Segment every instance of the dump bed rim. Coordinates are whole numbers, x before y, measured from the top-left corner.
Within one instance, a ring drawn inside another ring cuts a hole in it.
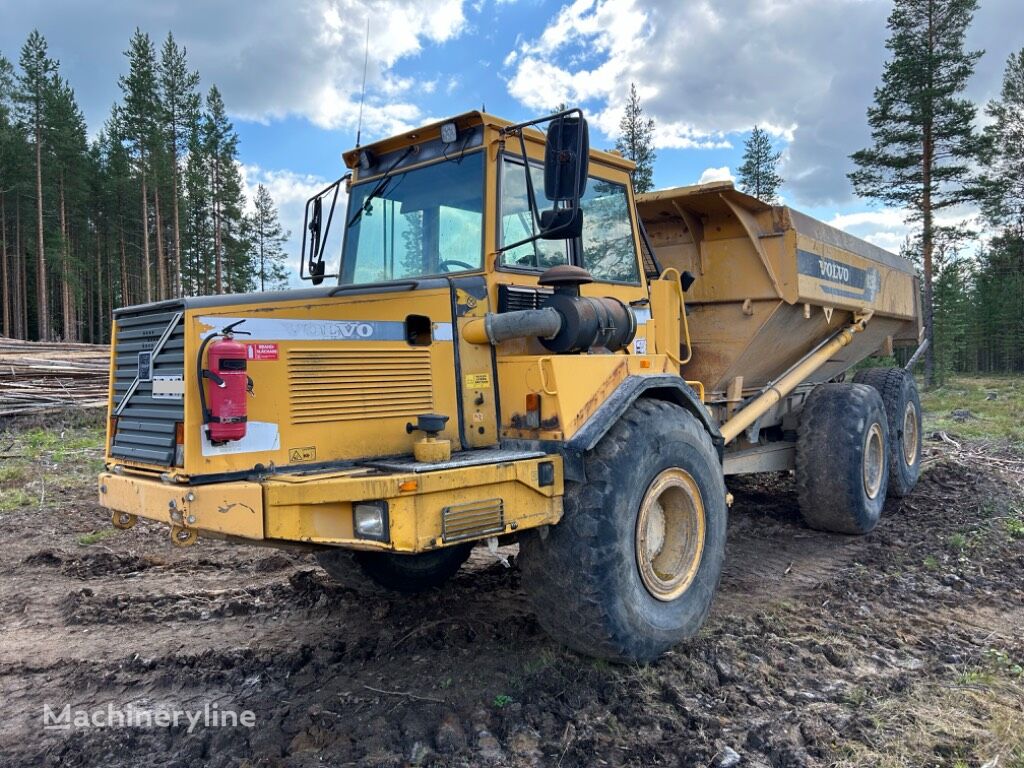
[[[636,206],[642,220],[644,204],[668,201],[678,201],[691,200],[707,196],[727,195],[731,201],[754,213],[776,208],[787,212],[779,219],[790,223],[794,231],[828,245],[834,246],[907,274],[916,275],[916,269],[909,260],[788,206],[774,206],[736,189],[732,182],[724,180],[670,188],[636,195]]]

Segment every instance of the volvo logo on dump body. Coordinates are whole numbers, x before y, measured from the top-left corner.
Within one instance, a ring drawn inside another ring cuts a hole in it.
[[[819,271],[822,276],[834,281],[846,283],[850,283],[850,268],[837,262],[825,259],[819,259]]]

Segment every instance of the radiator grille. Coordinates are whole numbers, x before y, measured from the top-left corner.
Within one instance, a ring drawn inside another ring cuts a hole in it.
[[[433,411],[433,388],[430,353],[428,349],[359,349],[338,350],[291,350],[288,359],[290,410],[292,423],[298,424],[414,416]]]
[[[174,463],[176,443],[175,437],[176,423],[184,421],[184,403],[182,399],[153,398],[152,381],[135,381],[139,373],[140,352],[151,352],[166,332],[167,337],[161,349],[153,358],[150,373],[154,376],[182,376],[184,369],[184,326],[181,321],[183,306],[163,303],[159,306],[117,313],[114,358],[114,408],[118,419],[110,450],[111,456],[146,464],[170,466]]]
[[[491,499],[446,507],[442,510],[442,540],[449,542],[503,532],[504,528],[503,499]]]
[[[539,309],[545,300],[553,294],[553,288],[524,286],[501,284],[498,288],[498,313],[530,309]]]

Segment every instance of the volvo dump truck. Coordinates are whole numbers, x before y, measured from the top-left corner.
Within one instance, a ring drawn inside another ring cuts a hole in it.
[[[718,182],[636,196],[629,182],[633,164],[613,153],[591,150],[583,114],[574,110],[518,125],[475,111],[345,153],[348,173],[308,202],[301,271],[314,287],[283,292],[176,299],[116,310],[110,374],[109,425],[98,495],[118,528],[131,527],[140,517],[168,524],[171,542],[188,546],[204,535],[253,544],[312,548],[328,573],[345,579],[357,568],[387,588],[410,592],[436,587],[458,570],[473,546],[518,542],[523,583],[541,624],[554,637],[581,652],[621,662],[651,660],[700,627],[712,603],[724,561],[730,475],[776,471],[795,471],[801,514],[813,528],[847,534],[865,534],[877,524],[886,496],[909,493],[920,470],[920,407],[913,377],[899,368],[848,371],[868,356],[920,341],[918,288],[908,262],[784,206],[769,205]]]

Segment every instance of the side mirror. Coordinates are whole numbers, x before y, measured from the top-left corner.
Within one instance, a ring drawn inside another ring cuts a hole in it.
[[[544,173],[545,197],[554,204],[552,209],[540,213],[540,237],[544,239],[569,239],[581,236],[583,225],[583,213],[580,207],[580,201],[586,190],[589,167],[589,131],[587,122],[577,110],[576,114],[562,115],[551,121],[546,134]]]
[[[546,137],[544,173],[545,195],[550,202],[575,202],[585,194],[587,181],[589,161],[589,132],[587,122],[582,116],[578,117],[562,116],[553,120],[549,126]]]

